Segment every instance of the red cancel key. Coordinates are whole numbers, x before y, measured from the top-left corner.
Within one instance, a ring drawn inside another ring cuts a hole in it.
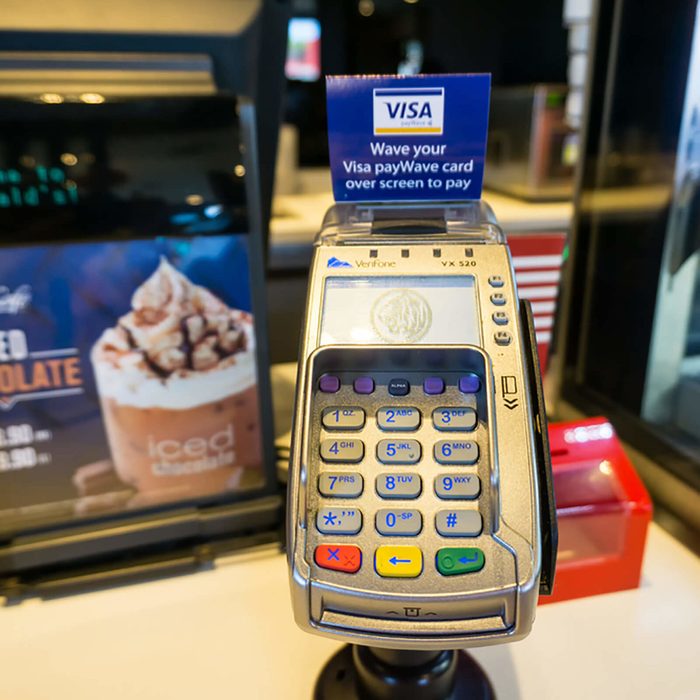
[[[359,547],[352,545],[318,545],[315,551],[315,560],[316,564],[323,568],[350,573],[354,573],[358,571],[361,565],[362,559],[362,554]]]

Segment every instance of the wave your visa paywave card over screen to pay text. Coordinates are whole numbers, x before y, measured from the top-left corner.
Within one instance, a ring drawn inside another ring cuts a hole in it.
[[[330,160],[334,193],[336,201],[474,200],[481,197],[487,133],[490,90],[490,74],[459,74],[455,75],[389,76],[330,76],[326,79]]]

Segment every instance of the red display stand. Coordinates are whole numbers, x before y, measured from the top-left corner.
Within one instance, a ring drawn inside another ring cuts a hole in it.
[[[553,595],[540,597],[541,604],[637,587],[639,583],[647,529],[652,516],[652,505],[649,495],[625,453],[612,425],[603,417],[580,421],[550,424],[549,432],[558,520],[559,544]]]

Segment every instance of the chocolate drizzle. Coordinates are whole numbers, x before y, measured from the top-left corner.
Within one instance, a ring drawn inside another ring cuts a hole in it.
[[[177,372],[202,372],[212,370],[224,364],[231,364],[230,358],[249,349],[247,324],[251,316],[244,312],[232,309],[205,288],[194,284],[163,258],[157,270],[134,293],[132,300],[133,310],[121,318],[115,328],[105,331],[101,339],[102,348],[112,362],[121,366],[143,362],[143,366],[158,378],[165,379]]]

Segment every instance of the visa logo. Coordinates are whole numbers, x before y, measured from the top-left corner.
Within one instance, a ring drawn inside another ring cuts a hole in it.
[[[373,123],[375,136],[398,135],[443,135],[444,99],[444,87],[425,88],[377,88],[373,90]]]
[[[405,119],[425,118],[432,119],[431,106],[429,102],[397,102],[393,104],[389,101],[385,102],[391,120],[396,118]]]

